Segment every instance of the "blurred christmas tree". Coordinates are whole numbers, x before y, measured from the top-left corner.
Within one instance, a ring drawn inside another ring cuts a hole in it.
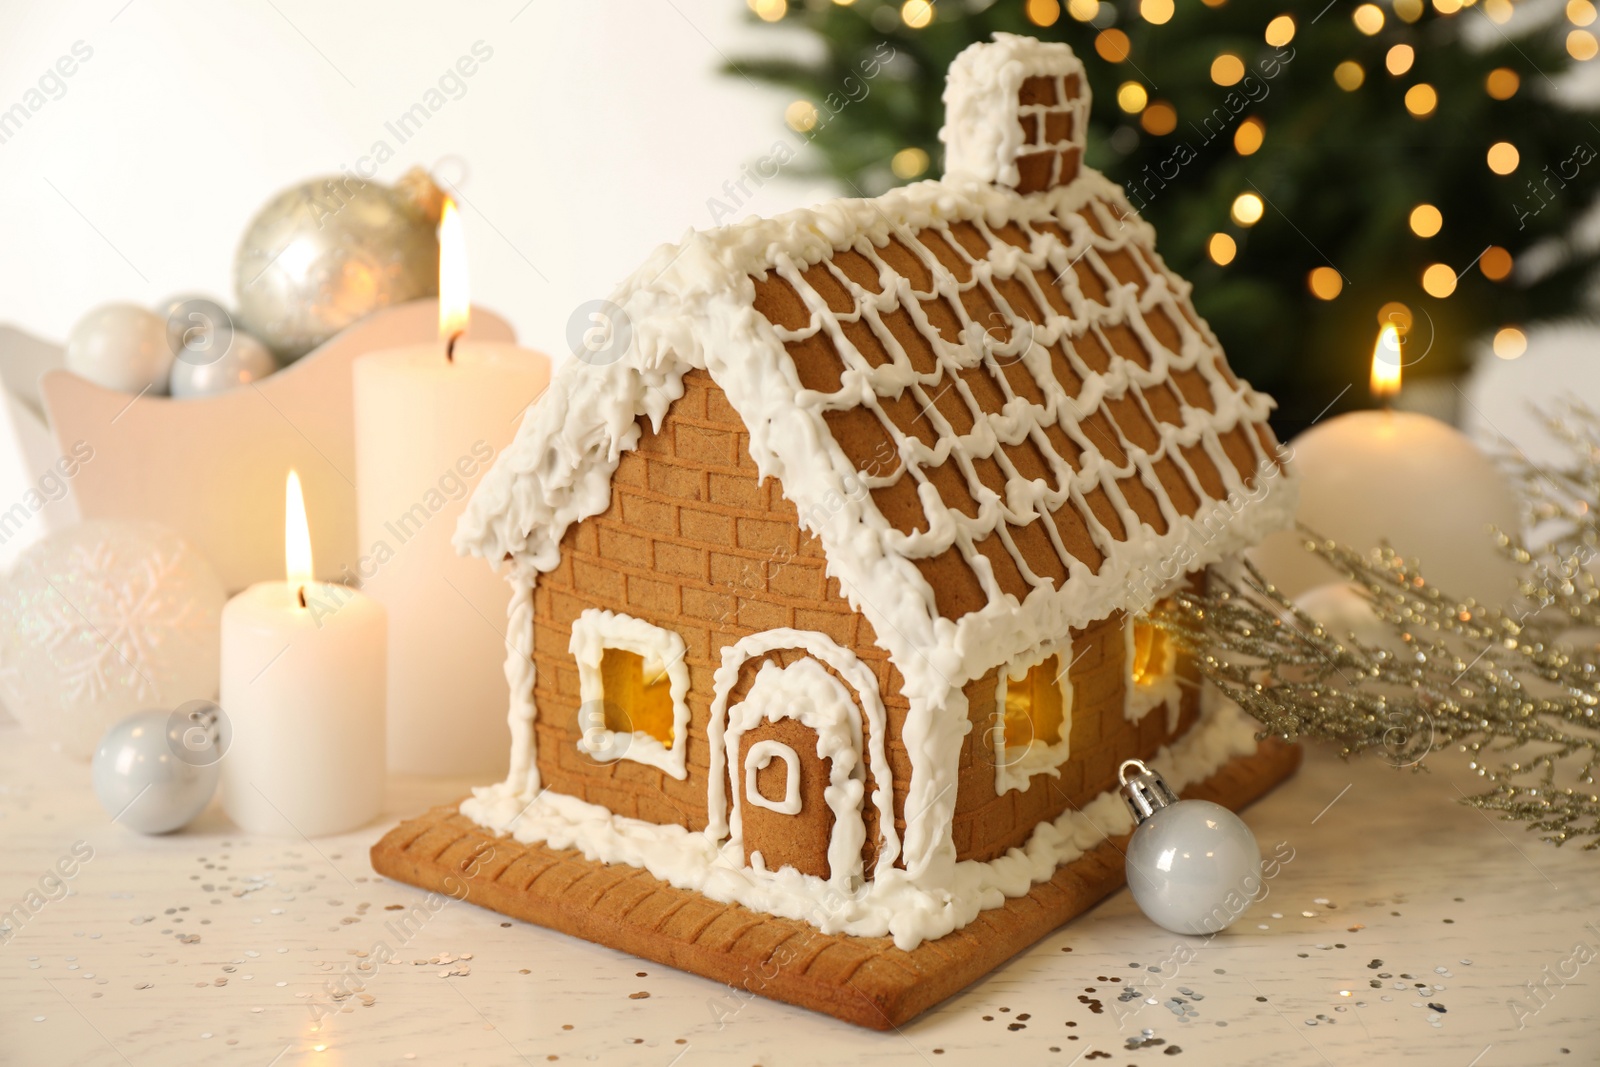
[[[819,150],[805,158],[862,196],[938,172],[944,70],[960,50],[1001,30],[1067,41],[1087,66],[1094,97],[1088,161],[1128,189],[1130,199],[1159,232],[1159,249],[1172,267],[1195,284],[1195,301],[1241,373],[1280,399],[1279,430],[1293,433],[1329,409],[1365,406],[1368,363],[1380,321],[1397,321],[1406,332],[1407,378],[1459,376],[1482,340],[1504,359],[1521,354],[1527,325],[1588,311],[1597,250],[1577,240],[1577,223],[1600,189],[1600,114],[1556,90],[1565,75],[1600,52],[1591,0],[1514,5],[1508,0],[1395,0],[1380,4],[1316,0],[1283,14],[1248,0],[949,0],[747,0],[758,21],[802,30],[822,46],[815,61],[742,58],[728,70],[799,91],[785,118]]]

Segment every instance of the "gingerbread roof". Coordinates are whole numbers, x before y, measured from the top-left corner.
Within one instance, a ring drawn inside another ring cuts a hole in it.
[[[458,547],[542,571],[557,565],[559,539],[571,523],[605,510],[616,460],[639,441],[641,417],[658,427],[690,368],[706,368],[745,422],[759,471],[777,478],[854,605],[866,615],[911,689],[940,702],[948,688],[1117,609],[1142,608],[1174,578],[1248,547],[1293,516],[1292,478],[1280,477],[1267,420],[1272,401],[1234,376],[1179,280],[1154,252],[1154,235],[1112,183],[1080,163],[1086,92],[1076,60],[1065,47],[1011,38],[952,68],[946,140],[954,173],[870,199],[843,199],[771,219],[752,219],[660,249],[613,297],[629,342],[611,363],[569,361],[476,493],[458,531]],[[999,137],[977,119],[996,99],[1012,101],[1014,131]]]

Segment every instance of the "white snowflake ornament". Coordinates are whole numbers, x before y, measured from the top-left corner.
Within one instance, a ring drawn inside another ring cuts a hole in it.
[[[226,595],[209,562],[174,532],[151,522],[94,521],[53,533],[26,550],[0,589],[0,699],[26,729],[76,758],[89,759],[99,738],[109,727],[134,711],[153,706],[173,707],[190,700],[215,698],[219,679],[220,614]]]

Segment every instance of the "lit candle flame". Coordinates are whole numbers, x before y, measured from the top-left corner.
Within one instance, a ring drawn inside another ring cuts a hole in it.
[[[304,588],[314,581],[312,550],[302,486],[297,472],[291,469],[286,480],[285,551],[286,576],[292,599],[299,607],[305,607]]]
[[[1381,399],[1390,398],[1399,392],[1401,383],[1401,343],[1398,328],[1392,323],[1383,326],[1374,347],[1371,366],[1370,390],[1373,397]]]
[[[453,200],[445,198],[438,231],[439,255],[439,338],[448,343],[466,331],[469,321],[468,275],[464,234],[459,215]]]

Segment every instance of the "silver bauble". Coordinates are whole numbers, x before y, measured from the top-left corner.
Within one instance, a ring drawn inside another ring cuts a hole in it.
[[[286,363],[301,356],[356,321],[381,308],[438,294],[437,188],[423,178],[409,173],[395,188],[350,175],[317,179],[281,192],[260,211],[246,229],[235,259],[235,290],[241,324]]]
[[[170,394],[176,398],[192,398],[212,395],[262,379],[278,369],[274,357],[262,343],[241,330],[232,329],[218,335],[216,341],[205,349],[185,348],[174,361],[170,377]]]
[[[175,711],[144,710],[115,723],[100,740],[92,759],[92,783],[97,798],[112,820],[145,834],[163,834],[188,824],[204,809],[215,791],[220,775],[219,761],[225,753],[230,732],[220,708],[213,703],[197,701]]]

